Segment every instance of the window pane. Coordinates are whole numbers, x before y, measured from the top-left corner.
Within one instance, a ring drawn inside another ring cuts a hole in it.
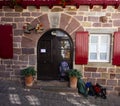
[[[90,48],[90,52],[97,52],[97,45],[95,44],[91,44]]]
[[[100,45],[100,51],[105,52],[107,52],[107,47],[108,49],[107,44],[104,44],[104,43]]]
[[[107,53],[100,53],[100,60],[106,60],[107,58]]]
[[[102,36],[101,39],[101,43],[108,43],[108,36]]]
[[[90,59],[93,60],[97,59],[97,53],[90,53]]]
[[[97,43],[98,41],[98,37],[96,36],[92,36],[91,39],[91,43]]]

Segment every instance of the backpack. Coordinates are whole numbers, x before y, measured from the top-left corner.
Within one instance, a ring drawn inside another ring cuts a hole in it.
[[[77,88],[78,86],[78,93],[82,94],[83,96],[87,97],[88,95],[87,89],[85,83],[82,79],[78,79]]]
[[[102,97],[100,98],[106,99],[106,88],[104,88],[100,85],[98,83],[95,85],[94,86],[95,95],[98,97]]]
[[[69,79],[67,77],[67,71],[70,69],[68,63],[66,61],[62,61],[60,64],[59,70],[60,72],[60,78],[64,80],[65,80]]]
[[[87,82],[86,85],[87,90],[88,88],[88,95],[93,96],[95,96],[95,93],[94,88],[91,82]]]

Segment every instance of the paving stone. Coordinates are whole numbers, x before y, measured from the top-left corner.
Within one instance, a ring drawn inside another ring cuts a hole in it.
[[[120,97],[116,95],[107,95],[107,99],[103,99],[98,97],[99,98],[96,98],[92,96],[84,97],[76,92],[60,92],[60,90],[58,91],[55,90],[55,91],[49,89],[48,91],[43,89],[39,89],[39,86],[38,89],[33,89],[35,88],[29,89],[31,88],[25,88],[21,83],[12,81],[5,81],[1,80],[0,83],[0,95],[1,99],[0,100],[0,106],[18,106],[119,106]]]

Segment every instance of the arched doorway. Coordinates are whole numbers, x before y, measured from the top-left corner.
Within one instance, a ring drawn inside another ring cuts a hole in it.
[[[37,79],[40,80],[55,80],[59,79],[59,65],[61,61],[65,61],[68,62],[70,68],[74,67],[73,66],[73,42],[71,38],[68,33],[60,29],[51,29],[49,30],[43,34],[41,38],[39,39],[37,47],[37,71],[38,69],[37,75]]]

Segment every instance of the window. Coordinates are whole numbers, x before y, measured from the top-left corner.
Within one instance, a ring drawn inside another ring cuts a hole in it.
[[[110,35],[108,34],[90,34],[89,45],[89,62],[109,62],[110,48]]]

